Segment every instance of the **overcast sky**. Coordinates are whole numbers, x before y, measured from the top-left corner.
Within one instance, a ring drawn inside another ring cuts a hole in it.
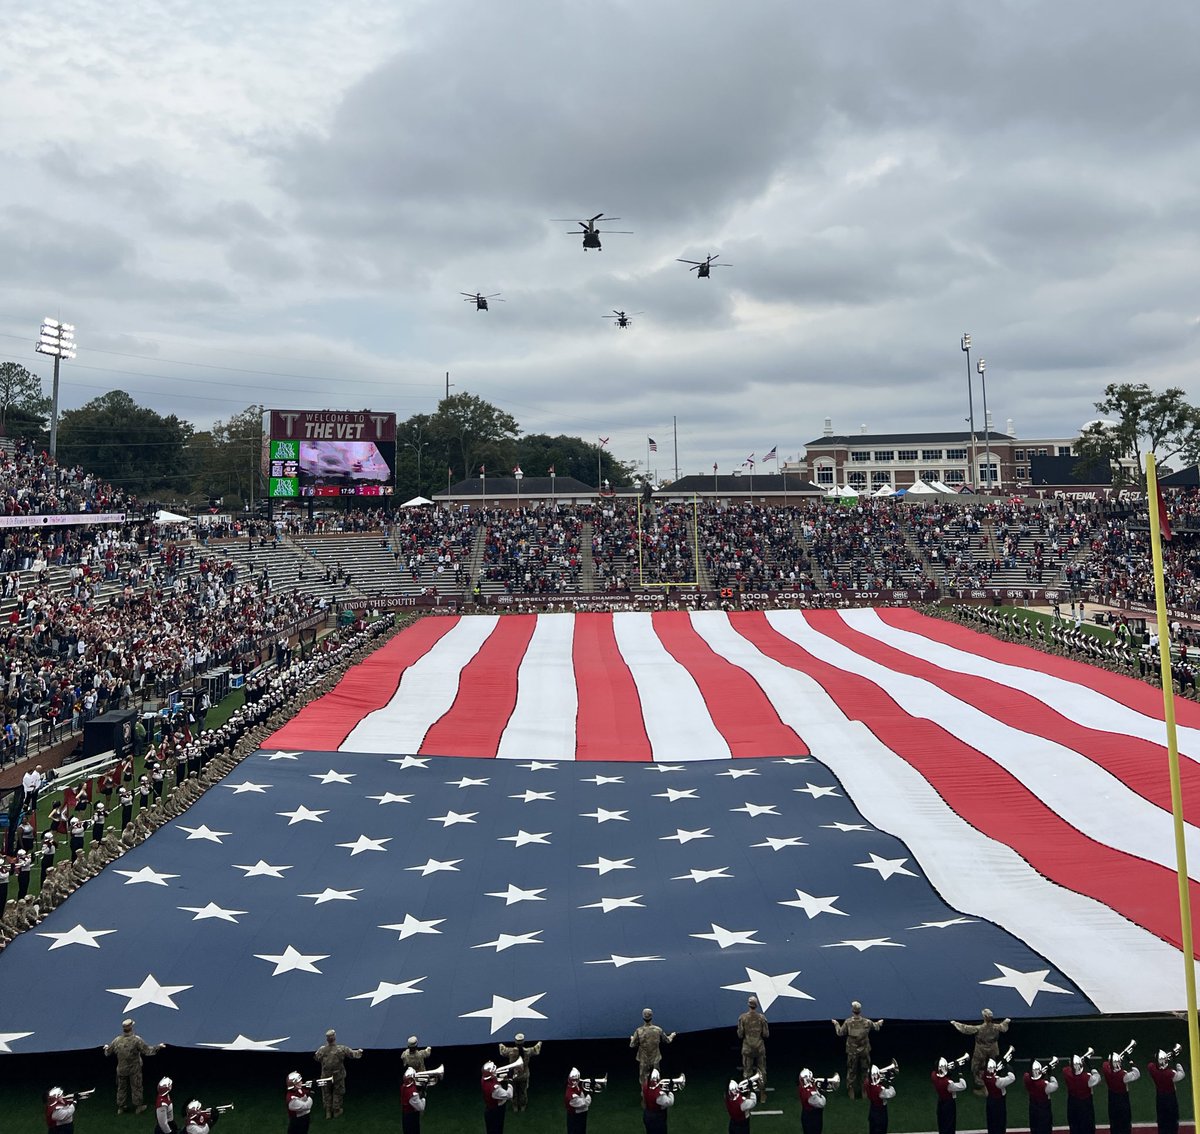
[[[750,453],[798,454],[830,417],[836,432],[961,428],[968,412],[963,330],[986,362],[993,423],[1025,437],[1068,435],[1089,418],[1106,382],[1135,380],[1199,392],[1200,277],[1200,6],[1187,0],[1135,6],[1108,0],[802,3],[798,0],[511,0],[507,3],[319,0],[149,0],[142,4],[49,0],[6,9],[0,47],[0,356],[51,374],[31,346],[45,314],[76,324],[80,357],[62,369],[62,407],[72,408],[113,388],[205,427],[253,405],[433,412],[446,380],[513,413],[525,431],[608,437],[619,459],[644,459],[647,436],[658,441],[657,471],[673,472],[672,419],[677,417],[680,471],[733,470]],[[550,219],[602,213],[620,217],[598,253]],[[731,266],[701,281],[674,260],[718,254]],[[484,314],[458,295],[476,290],[504,297]],[[639,313],[627,331],[602,318],[616,309]]]

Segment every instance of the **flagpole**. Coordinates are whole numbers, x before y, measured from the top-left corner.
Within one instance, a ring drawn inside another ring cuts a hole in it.
[[[674,477],[677,482],[679,478],[678,451],[677,418],[673,415],[674,462]]]
[[[1168,754],[1180,907],[1182,950],[1184,957],[1190,1064],[1193,1071],[1200,1065],[1200,1030],[1198,1026],[1194,952],[1179,757],[1177,739],[1169,632],[1165,588],[1161,525],[1163,508],[1158,484],[1155,457],[1149,452],[1146,457],[1147,495],[1156,603],[1159,656]],[[1200,1117],[1200,1080],[1193,1074],[1191,1080],[1193,1114]]]

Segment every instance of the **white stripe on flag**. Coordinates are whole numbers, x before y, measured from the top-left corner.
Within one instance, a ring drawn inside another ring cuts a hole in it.
[[[518,687],[516,704],[498,745],[497,757],[502,758],[571,758],[576,750],[577,687],[573,675],[573,643],[575,620],[573,615],[538,615],[535,628],[517,675]]]
[[[614,633],[617,645],[631,672],[639,694],[643,719],[655,761],[671,761],[722,759],[731,757],[729,745],[713,723],[706,704],[693,677],[664,647],[654,631],[651,614],[646,613],[620,612],[613,615]]]
[[[464,667],[470,662],[496,626],[499,616],[479,615],[460,619],[424,656],[405,671],[396,692],[387,705],[369,714],[360,721],[339,748],[350,751],[417,753],[429,728],[450,709],[458,693],[458,682]]]
[[[959,816],[913,767],[883,744],[865,725],[847,720],[836,703],[815,680],[769,658],[736,632],[722,612],[698,612],[690,617],[699,634],[720,654],[752,675],[777,708],[782,719],[806,739],[817,758],[831,769],[868,823],[904,841],[944,901],[963,914],[992,921],[1030,945],[1077,984],[1103,1013],[1177,1009],[1184,1001],[1179,951],[1098,901],[1051,883],[1006,845],[982,834]],[[797,612],[767,616],[780,633]]]
[[[1174,871],[1173,827],[1171,815],[1129,789],[1121,780],[1076,751],[1042,737],[1008,726],[950,695],[928,681],[887,669],[817,631],[805,621],[781,618],[779,612],[768,612],[766,617],[777,630],[824,662],[873,682],[909,714],[932,721],[1005,769],[1070,825],[1095,840]],[[1200,878],[1200,832],[1187,824],[1186,836],[1192,878]]]
[[[843,620],[853,628],[908,654],[912,654],[946,670],[988,679],[1034,697],[1069,720],[1079,722],[1091,728],[1148,741],[1165,747],[1165,727],[1163,722],[1116,702],[1093,690],[1032,668],[1028,669],[962,651],[924,636],[890,626],[871,608],[843,611]],[[1181,725],[1177,728],[1181,755],[1200,762],[1200,730]]]

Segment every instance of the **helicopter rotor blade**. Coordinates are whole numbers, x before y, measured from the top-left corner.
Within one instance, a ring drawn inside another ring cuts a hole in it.
[[[676,262],[694,265],[698,265],[703,262],[692,261],[685,259],[676,258]]]
[[[599,234],[634,234],[632,230],[602,230],[596,229],[595,232]]]
[[[594,224],[597,221],[605,215],[600,213],[591,218],[590,223]],[[607,218],[611,220],[616,220],[621,219],[614,217]]]

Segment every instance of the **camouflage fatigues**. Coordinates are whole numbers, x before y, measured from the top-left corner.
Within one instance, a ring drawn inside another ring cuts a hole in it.
[[[530,1078],[530,1062],[533,1057],[540,1054],[542,1045],[540,1041],[532,1045],[509,1045],[501,1043],[497,1046],[504,1065],[520,1059],[522,1066],[514,1071],[511,1077],[513,1089],[513,1098],[509,1107],[513,1112],[528,1110],[528,1094]]]
[[[672,1036],[650,1021],[637,1028],[630,1041],[630,1048],[636,1048],[636,1057],[638,1062],[640,1083],[644,1085],[651,1070],[658,1069],[661,1061],[661,1043],[672,1043]]]
[[[837,1035],[846,1037],[846,1049],[847,1069],[846,1078],[847,1090],[852,1094],[870,1071],[871,1062],[870,1035],[871,1030],[878,1030],[881,1024],[859,1014],[854,1014],[835,1026]]]
[[[989,1058],[999,1061],[1000,1055],[998,1036],[1008,1031],[1009,1020],[996,1021],[990,1017],[985,1017],[980,1024],[968,1025],[953,1021],[953,1025],[961,1034],[974,1036],[975,1042],[970,1065],[974,1082],[978,1086],[983,1087],[983,1076]]]
[[[760,1074],[764,1086],[766,1081],[766,1058],[765,1041],[769,1036],[769,1026],[764,1016],[755,1009],[749,1009],[738,1017],[737,1033],[742,1042],[741,1054],[743,1078],[747,1079],[756,1072]]]
[[[344,1064],[347,1057],[356,1059],[361,1058],[362,1052],[339,1043],[326,1043],[314,1053],[314,1060],[320,1064],[320,1078],[332,1077],[332,1083],[322,1084],[322,1096],[327,1115],[331,1113],[336,1117],[342,1113],[345,1094],[346,1073]]]
[[[146,1043],[139,1035],[132,1033],[123,1033],[112,1040],[105,1048],[105,1055],[115,1055],[117,1060],[116,1075],[116,1105],[119,1112],[128,1106],[136,1108],[143,1107],[143,1057],[155,1054],[158,1049]]]
[[[421,1073],[426,1070],[425,1060],[432,1054],[432,1047],[423,1047],[408,1046],[401,1052],[401,1060],[404,1068],[410,1068]]]

